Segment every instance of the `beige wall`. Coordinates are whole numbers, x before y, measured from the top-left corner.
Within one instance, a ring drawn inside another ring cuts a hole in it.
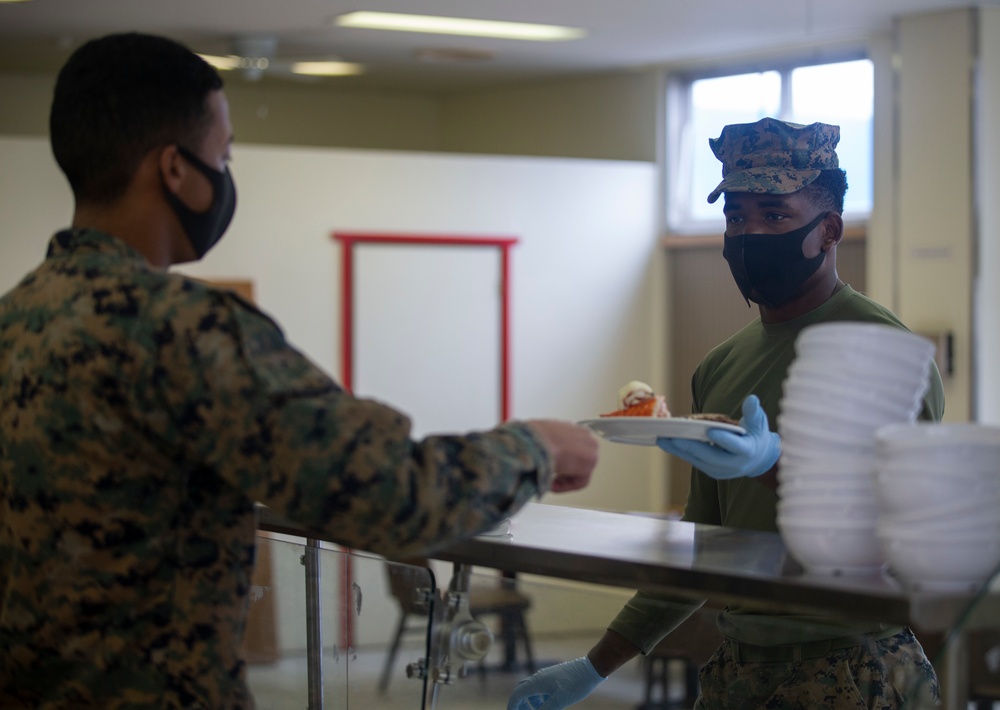
[[[54,78],[30,75],[22,75],[0,74],[0,135],[46,135],[48,130],[48,114],[54,82]]]
[[[441,150],[441,101],[429,96],[322,89],[292,82],[263,81],[256,85],[236,79],[227,81],[226,90],[237,140],[242,143],[430,151]],[[0,135],[47,135],[48,114],[55,79],[49,76],[0,74]]]
[[[249,83],[236,79],[228,80],[226,89],[237,139],[241,143],[590,158],[655,162],[660,71],[645,71],[545,82],[442,97],[434,94],[350,91],[327,85],[321,87],[276,81]],[[54,77],[0,74],[0,135],[45,135]]]
[[[898,25],[897,44],[898,71],[895,266],[897,313],[912,329],[925,332],[947,331],[954,334],[955,373],[945,377],[946,419],[962,421],[972,418],[972,281],[976,244],[973,192],[973,106],[972,83],[976,46],[974,9],[904,17]]]
[[[637,160],[653,162],[657,161],[655,137],[657,132],[659,71],[648,70],[557,82],[550,82],[466,94],[442,100],[442,149],[452,151]]]
[[[428,151],[441,150],[441,103],[432,97],[418,95],[322,91],[297,86],[292,83],[270,82],[260,87],[240,81],[230,81],[226,86],[236,138],[241,143]]]

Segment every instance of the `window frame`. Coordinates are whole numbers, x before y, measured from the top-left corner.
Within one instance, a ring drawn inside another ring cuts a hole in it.
[[[676,245],[682,240],[721,236],[721,207],[718,221],[685,217],[679,203],[679,191],[674,187],[686,179],[681,170],[684,153],[697,148],[683,145],[681,137],[691,117],[691,88],[695,81],[752,73],[775,72],[779,74],[781,82],[779,118],[785,120],[792,113],[791,74],[797,68],[862,60],[875,61],[864,46],[809,54],[796,53],[765,59],[723,62],[701,67],[676,69],[667,73],[664,98],[666,105],[663,161],[664,213],[665,238]],[[866,224],[871,214],[856,212],[844,216],[854,224]]]

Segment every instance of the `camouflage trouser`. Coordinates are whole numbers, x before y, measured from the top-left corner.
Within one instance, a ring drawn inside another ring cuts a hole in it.
[[[905,699],[907,710],[934,707],[939,695],[936,675],[921,646],[908,628],[898,634],[881,640],[869,640],[868,644],[829,651],[822,657],[797,661],[737,662],[729,642],[723,643],[700,673],[701,693],[694,710],[749,710],[759,708],[770,710],[894,710],[902,707]]]

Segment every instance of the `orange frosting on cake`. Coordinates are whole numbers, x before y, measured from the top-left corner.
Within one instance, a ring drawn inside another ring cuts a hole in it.
[[[650,386],[645,383],[637,381],[631,381],[619,390],[620,408],[614,411],[601,414],[602,417],[671,417],[663,396],[655,394]]]

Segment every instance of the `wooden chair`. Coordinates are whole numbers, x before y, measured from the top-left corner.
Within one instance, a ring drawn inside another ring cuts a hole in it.
[[[1000,631],[993,629],[966,631],[968,646],[968,676],[969,698],[978,710],[992,710],[996,702],[1000,700]]]
[[[711,657],[723,640],[714,620],[720,611],[716,608],[702,607],[669,634],[642,660],[645,679],[645,699],[636,710],[666,710],[676,708],[691,708],[699,693],[699,670]],[[669,696],[669,667],[671,663],[682,663],[684,668],[685,694],[678,700],[671,700]]]
[[[523,669],[517,661],[517,648],[519,641],[523,648],[526,660],[523,666],[530,674],[536,670],[531,641],[524,615],[531,605],[531,598],[519,590],[512,574],[504,574],[494,584],[474,580],[469,589],[470,612],[475,619],[492,616],[498,619],[498,637],[504,645],[503,661],[499,669],[508,673]],[[404,635],[417,632],[425,636],[427,632],[428,612],[418,601],[417,588],[430,588],[431,580],[427,559],[410,560],[407,564],[387,564],[387,573],[390,592],[399,604],[400,615],[379,681],[379,691],[384,693],[388,687],[400,644]],[[482,675],[487,669],[481,660],[478,669]]]

